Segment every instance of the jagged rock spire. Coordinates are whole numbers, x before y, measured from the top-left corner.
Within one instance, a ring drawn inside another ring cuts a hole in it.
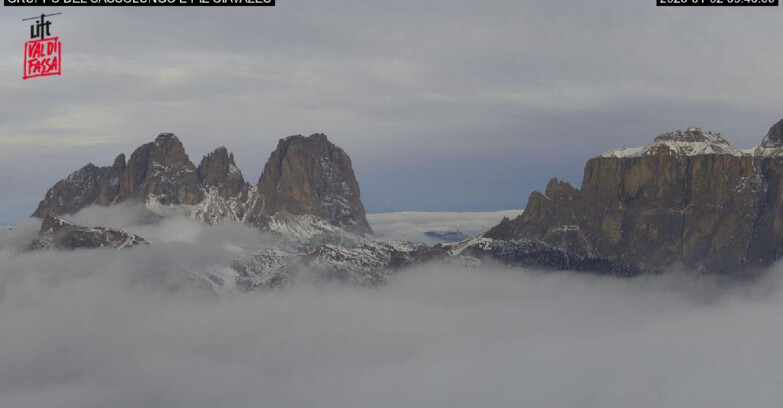
[[[228,152],[227,148],[221,146],[216,149],[204,157],[197,169],[199,179],[205,186],[217,188],[220,195],[225,198],[237,196],[247,190],[248,186],[243,178],[242,173],[236,165],[233,154]]]

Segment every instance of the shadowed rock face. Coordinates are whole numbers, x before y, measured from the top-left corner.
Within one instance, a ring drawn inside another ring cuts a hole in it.
[[[38,237],[29,244],[29,250],[54,249],[66,250],[107,248],[116,249],[129,248],[135,246],[148,244],[144,239],[134,234],[119,230],[99,227],[92,228],[77,225],[56,216],[48,215],[43,222]]]
[[[768,148],[779,148],[783,147],[783,119],[771,127],[769,131],[761,143],[761,147]]]
[[[49,190],[33,215],[42,219],[50,214],[59,215],[73,213],[90,205],[106,206],[125,201],[146,203],[158,209],[174,207],[177,211],[210,223],[219,223],[227,220],[240,221],[266,229],[276,215],[313,215],[331,224],[356,233],[371,233],[359,195],[359,189],[348,155],[320,133],[309,137],[293,136],[282,140],[266,165],[257,188],[248,184],[237,167],[233,156],[225,147],[221,147],[204,157],[197,168],[191,161],[178,137],[165,132],[152,141],[136,149],[126,163],[124,155],[119,155],[111,167],[99,167],[89,164],[58,183]]]
[[[282,212],[298,215],[307,214],[318,216],[348,231],[362,234],[373,232],[366,220],[365,211],[360,199],[360,190],[353,171],[350,158],[342,149],[328,141],[324,134],[315,134],[308,137],[299,135],[280,140],[276,150],[271,154],[258,183],[258,191],[265,198],[264,215],[270,216]]]
[[[778,156],[783,155],[783,119],[771,127],[759,146],[753,151],[754,156]]]
[[[205,186],[217,188],[220,196],[224,198],[236,197],[242,194],[246,194],[249,186],[245,181],[241,172],[236,165],[233,154],[228,152],[226,148],[221,146],[203,158],[198,168],[198,177]]]
[[[196,168],[187,155],[183,146],[177,137],[169,133],[165,133],[158,136],[155,141],[141,146],[131,155],[121,181],[119,201],[134,199],[145,202],[150,196],[154,196],[163,204],[196,204],[203,199],[201,187]]]
[[[98,167],[90,163],[57,183],[48,191],[44,199],[39,205],[33,216],[42,218],[49,214],[63,214],[72,213],[86,206],[95,204],[104,206],[112,204],[117,199],[120,189],[120,180],[125,169],[125,156],[121,154],[116,158],[113,166]]]
[[[195,167],[187,155],[180,141],[172,134],[161,134],[154,142],[148,143],[136,149],[126,164],[124,153],[119,155],[110,167],[99,167],[89,164],[58,183],[48,191],[44,199],[40,203],[33,216],[42,218],[49,214],[60,215],[72,213],[90,205],[101,205],[106,206],[129,200],[143,202],[154,196],[162,204],[195,204],[203,199],[200,181]]]
[[[783,156],[750,154],[738,151],[713,134],[701,135],[697,128],[688,131],[664,134],[646,148],[617,150],[591,159],[586,164],[581,190],[554,179],[549,183],[544,194],[537,192],[531,193],[525,213],[513,220],[506,219],[485,234],[489,238],[509,240],[524,238],[539,240],[553,246],[620,261],[650,270],[678,267],[716,273],[734,274],[771,264],[783,254],[783,192],[780,188],[783,171]],[[775,137],[779,123],[769,132]]]

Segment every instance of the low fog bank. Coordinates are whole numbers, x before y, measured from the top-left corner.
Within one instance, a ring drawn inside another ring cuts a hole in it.
[[[425,232],[434,232],[441,233],[459,231],[470,237],[483,233],[499,223],[505,217],[514,218],[520,215],[524,210],[507,210],[492,212],[405,212],[374,214],[368,214],[367,218],[377,238],[383,240],[402,240],[435,244],[443,241],[426,236]]]
[[[6,238],[11,232],[13,228],[10,226],[0,226],[0,242]]]
[[[49,251],[27,252],[26,248],[32,239],[36,237],[41,225],[41,220],[30,218],[23,220],[10,231],[0,236],[0,302],[8,291],[9,283],[19,279],[37,279],[43,282],[56,282],[76,276],[105,280],[113,280],[114,289],[119,290],[140,286],[153,291],[201,291],[216,294],[205,280],[208,274],[220,275],[231,263],[243,254],[243,249],[278,246],[277,241],[272,237],[246,225],[235,223],[210,226],[196,220],[180,216],[162,218],[151,213],[142,206],[121,205],[114,207],[91,207],[64,218],[80,225],[116,228],[137,234],[144,238],[151,245],[122,250],[82,250],[69,252]]]
[[[208,227],[187,219],[154,220],[142,211],[123,220],[109,209],[84,213],[70,218],[85,224],[113,223],[146,237],[154,245],[122,251],[45,252],[21,254],[4,248],[0,255],[0,407],[28,408],[151,407],[478,407],[698,407],[776,406],[783,398],[780,312],[783,308],[780,265],[753,282],[727,282],[686,274],[671,274],[627,279],[494,268],[472,269],[437,264],[398,273],[383,288],[367,289],[339,286],[304,286],[286,290],[216,296],[189,286],[188,275],[230,261],[233,247],[258,245],[266,237],[241,225]],[[35,232],[35,221],[28,220],[1,238],[5,243],[21,241],[25,233]]]
[[[196,220],[182,216],[159,217],[140,205],[120,204],[112,207],[93,206],[62,218],[83,226],[93,227],[97,226],[120,229],[140,235],[150,243],[161,244],[178,243],[196,245],[206,245],[210,244],[220,246],[236,245],[253,247],[261,245],[272,245],[273,237],[265,236],[259,231],[244,224],[230,223],[214,226],[209,226]],[[19,223],[10,230],[4,232],[0,228],[0,249],[14,248],[19,249],[35,237],[41,227],[41,220],[34,218],[27,218]]]

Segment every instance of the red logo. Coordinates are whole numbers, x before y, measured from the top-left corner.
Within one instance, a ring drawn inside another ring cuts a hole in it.
[[[57,36],[49,38],[29,41],[25,43],[24,71],[23,79],[44,76],[61,75],[61,54],[62,46]]]
[[[23,79],[44,76],[61,75],[61,53],[62,47],[59,37],[51,37],[51,22],[45,18],[48,17],[61,14],[61,12],[47,15],[43,14],[38,17],[33,17],[22,20],[37,20],[30,28],[30,36],[31,40],[25,43],[23,74]]]

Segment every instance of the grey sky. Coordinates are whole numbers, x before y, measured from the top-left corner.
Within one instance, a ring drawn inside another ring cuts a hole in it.
[[[783,87],[780,21],[783,12],[777,8],[655,8],[654,0],[568,1],[493,0],[479,3],[456,0],[429,0],[425,2],[280,0],[275,8],[47,8],[47,12],[63,11],[54,21],[53,30],[63,41],[64,75],[53,78],[21,79],[22,46],[28,35],[28,24],[19,20],[42,12],[34,8],[2,8],[0,24],[0,219],[18,219],[30,214],[49,186],[89,161],[107,165],[117,153],[127,153],[164,131],[175,132],[184,142],[193,161],[220,144],[234,151],[246,178],[254,183],[278,139],[291,134],[324,132],[351,155],[362,190],[362,198],[370,212],[413,210],[492,210],[522,207],[530,191],[543,188],[551,176],[579,183],[585,159],[610,148],[645,144],[661,132],[695,125],[722,132],[738,148],[756,145],[770,125],[783,116]]]

